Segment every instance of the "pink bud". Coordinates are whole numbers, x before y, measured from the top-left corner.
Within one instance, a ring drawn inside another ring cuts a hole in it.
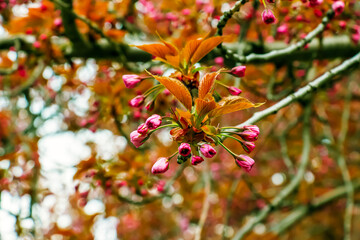
[[[122,78],[126,87],[129,88],[134,88],[140,81],[141,83],[142,78],[137,75],[123,75]]]
[[[46,5],[42,4],[41,4],[40,8],[42,12],[46,11],[48,8]]]
[[[146,124],[144,123],[142,124],[138,127],[137,132],[141,134],[146,134],[148,131],[149,130]]]
[[[190,155],[191,151],[191,147],[190,144],[186,143],[181,143],[181,144],[178,149],[180,155],[185,157]]]
[[[313,7],[317,6],[323,3],[323,0],[309,0],[309,4],[312,8]]]
[[[272,11],[267,9],[265,9],[262,14],[262,19],[264,23],[269,24],[274,23],[276,19]]]
[[[133,143],[136,148],[140,147],[143,143],[142,141],[146,138],[146,135],[144,134],[145,135],[138,133],[136,130],[130,133],[130,139],[132,143]]]
[[[241,144],[245,152],[250,153],[254,150],[255,146],[256,145],[252,142],[241,142]]]
[[[275,3],[275,0],[267,0],[268,3]]]
[[[250,171],[255,163],[255,161],[253,159],[246,155],[239,155],[235,157],[235,161],[238,166],[242,168],[247,172],[251,172]]]
[[[147,103],[145,107],[147,111],[152,111],[154,109],[155,105],[155,101],[151,101]]]
[[[224,64],[224,58],[222,57],[216,57],[214,60],[215,64],[220,65],[218,66],[223,66]]]
[[[339,25],[341,29],[345,29],[347,25],[346,21],[341,21],[340,20]]]
[[[43,41],[47,39],[47,35],[45,34],[41,34],[39,37],[39,39]]]
[[[162,121],[162,117],[156,114],[155,114],[151,116],[145,121],[145,123],[147,126],[149,130],[153,130],[157,128],[161,125]]]
[[[145,99],[145,97],[143,95],[139,95],[129,101],[129,105],[132,107],[140,107],[144,101]]]
[[[259,135],[260,131],[258,126],[254,125],[245,125],[247,126],[243,126],[244,131],[245,130],[249,130],[254,132]]]
[[[191,163],[193,165],[197,165],[204,161],[204,159],[202,157],[198,156],[192,156]]]
[[[242,93],[242,90],[239,89],[233,86],[229,87],[228,86],[228,90],[230,94],[236,96]]]
[[[203,155],[208,158],[211,158],[215,156],[217,152],[216,151],[211,145],[207,144],[203,144],[200,148],[200,150]]]
[[[190,15],[191,11],[190,9],[186,8],[187,9],[183,9],[181,13],[183,13],[181,14],[185,16]]]
[[[60,27],[62,24],[62,19],[60,18],[56,18],[53,23],[55,27]]]
[[[239,134],[239,135],[242,139],[246,141],[253,142],[257,140],[258,138],[258,133],[248,130],[246,130],[240,133]]]
[[[39,41],[35,41],[33,44],[34,48],[38,48],[37,49],[41,47],[41,45]]]
[[[245,75],[246,66],[238,66],[233,68],[232,68],[230,73],[238,77],[244,77]]]
[[[277,29],[277,33],[282,34],[284,34],[288,33],[288,26],[285,24],[280,25]]]
[[[336,14],[337,15],[341,14],[344,10],[345,6],[344,2],[340,1],[337,1],[332,4],[332,8]]]
[[[152,173],[154,174],[158,174],[165,173],[169,168],[169,162],[167,158],[163,157],[162,157],[158,159],[153,166],[151,170]]]

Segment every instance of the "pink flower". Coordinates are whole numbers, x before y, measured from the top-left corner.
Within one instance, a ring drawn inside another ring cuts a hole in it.
[[[180,155],[185,157],[190,155],[191,151],[191,147],[190,144],[186,143],[181,143],[181,144],[178,149]]]
[[[147,136],[145,134],[141,134],[136,130],[130,133],[130,139],[133,144],[136,148],[140,147],[144,142],[143,141]]]
[[[149,130],[153,130],[157,128],[161,125],[162,121],[162,117],[156,114],[155,114],[151,116],[145,121],[145,123]]]
[[[249,130],[254,132],[259,135],[260,131],[258,126],[254,125],[245,125],[247,126],[243,126],[244,131],[245,130]]]
[[[242,139],[246,141],[253,142],[257,140],[258,138],[258,133],[254,132],[250,130],[246,130],[240,133],[239,134],[239,135]]]
[[[255,163],[255,161],[253,159],[246,155],[239,155],[235,157],[235,161],[238,166],[242,168],[247,172],[251,172],[250,171]]]
[[[141,106],[145,99],[146,98],[142,95],[139,95],[129,101],[129,105],[132,107],[137,107]]]
[[[272,11],[267,9],[265,9],[262,14],[262,19],[264,23],[269,24],[274,23],[276,19]]]
[[[332,8],[336,14],[337,15],[341,14],[344,10],[345,6],[344,2],[340,1],[337,1],[332,4]]]
[[[123,75],[122,78],[126,87],[129,88],[134,88],[140,81],[141,83],[142,78],[141,77],[137,75],[132,74],[130,75]]]
[[[208,158],[211,158],[215,156],[217,152],[216,151],[211,145],[207,144],[203,144],[200,148],[200,150],[203,155]]]
[[[241,91],[240,89],[233,86],[229,87],[228,86],[228,90],[230,94],[236,96],[242,93],[242,89]]]
[[[151,172],[154,174],[158,174],[165,173],[169,168],[169,163],[168,158],[162,157],[158,159],[152,167]]]
[[[267,0],[268,3],[275,3],[275,0]]]
[[[201,157],[199,156],[192,156],[191,163],[193,165],[197,165],[205,160]]]
[[[138,127],[137,132],[141,134],[146,134],[148,131],[149,130],[146,124],[144,123],[142,124]]]
[[[244,77],[245,75],[246,66],[239,66],[232,68],[230,72],[232,72],[230,73],[238,77]]]
[[[245,152],[250,153],[254,150],[255,146],[256,145],[252,142],[241,142],[241,144],[243,148],[245,151]]]

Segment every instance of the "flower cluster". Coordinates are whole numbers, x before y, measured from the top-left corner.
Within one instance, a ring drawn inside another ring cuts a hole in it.
[[[259,128],[254,125],[240,128],[226,127],[219,128],[212,120],[226,114],[253,107],[257,107],[263,104],[254,104],[247,99],[239,96],[242,92],[238,87],[225,85],[220,79],[220,74],[229,74],[235,77],[245,77],[246,66],[237,66],[229,70],[222,68],[215,72],[201,74],[194,66],[198,61],[215,47],[224,40],[222,36],[216,36],[197,39],[189,41],[181,51],[170,43],[164,41],[160,44],[154,44],[142,45],[137,47],[154,55],[157,59],[170,65],[177,70],[169,76],[152,75],[149,71],[149,75],[160,83],[147,90],[144,94],[137,96],[128,103],[133,107],[139,107],[146,98],[153,95],[152,103],[156,100],[157,92],[162,91],[166,88],[183,106],[185,110],[177,108],[171,110],[170,117],[163,118],[155,114],[150,117],[134,131],[130,135],[131,141],[135,147],[139,147],[158,129],[167,127],[171,128],[170,133],[174,142],[178,144],[178,150],[169,157],[161,157],[156,161],[151,170],[153,174],[165,173],[169,168],[169,161],[177,155],[177,163],[182,164],[190,160],[191,165],[197,165],[203,162],[205,158],[213,158],[217,153],[215,147],[220,146],[227,150],[235,159],[238,166],[249,172],[255,161],[245,155],[236,155],[222,143],[225,139],[230,138],[239,142],[246,153],[251,153],[255,147],[255,143],[259,134]],[[122,75],[126,87],[132,88],[148,77],[133,75]],[[230,95],[222,97],[214,92],[216,86],[226,87]],[[161,126],[163,120],[168,123]]]

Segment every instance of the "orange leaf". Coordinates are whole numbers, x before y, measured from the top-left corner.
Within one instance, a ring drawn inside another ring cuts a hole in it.
[[[242,97],[236,96],[225,97],[220,103],[220,106],[213,110],[208,113],[208,117],[210,118],[222,116],[222,115],[230,113],[249,108],[254,107],[258,107],[262,105],[264,103],[259,103],[255,104],[251,102],[247,99]]]
[[[214,98],[210,95],[212,94],[208,94],[204,99],[200,98],[197,98],[195,101],[196,107],[196,111],[198,114],[198,118],[202,120],[205,115],[209,112],[213,110],[217,107],[217,105]]]
[[[136,46],[134,46],[153,55],[154,56],[158,57],[166,61],[166,56],[169,55],[176,56],[178,53],[175,47],[170,44],[165,45],[157,43],[155,44],[148,44]],[[129,46],[133,46],[135,45],[131,45]]]
[[[218,76],[221,70],[220,68],[220,70],[216,72],[210,73],[205,74],[203,78],[200,80],[198,92],[199,96],[199,98],[203,99],[208,93],[212,93],[212,92],[216,77]]]
[[[194,64],[198,62],[199,61],[212,50],[223,41],[224,37],[222,36],[215,36],[217,37],[212,37],[207,39],[203,41],[202,42],[195,52],[191,58],[191,64]]]
[[[192,104],[192,98],[190,93],[186,86],[180,81],[176,79],[168,77],[156,76],[148,72],[148,74],[155,78],[157,80],[167,88],[188,110],[191,110]]]
[[[190,62],[191,58],[197,49],[200,45],[203,40],[204,39],[196,39],[194,40],[190,40],[185,46],[181,52],[181,56],[182,62],[180,63],[184,65],[184,67]]]

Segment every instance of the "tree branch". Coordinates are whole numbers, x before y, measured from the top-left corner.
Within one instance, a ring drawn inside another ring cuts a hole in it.
[[[347,193],[346,186],[341,186],[324,194],[321,196],[314,199],[311,204],[305,205],[301,205],[297,207],[285,218],[272,227],[270,231],[275,233],[275,234],[279,235],[285,232],[295,224],[297,224],[302,219],[315,211],[320,210],[324,206],[329,203],[337,199],[344,197]],[[354,190],[360,189],[360,179],[355,179],[352,183]]]
[[[360,52],[353,57],[345,61],[341,64],[325,73],[297,91],[295,93],[291,94],[279,102],[264,110],[259,112],[254,113],[253,116],[243,123],[236,127],[241,127],[245,125],[251,125],[268,116],[275,113],[281,109],[287,106],[293,102],[303,98],[303,97],[312,92],[314,92],[319,88],[336,76],[344,73],[349,70],[353,67],[357,66],[360,62]]]

